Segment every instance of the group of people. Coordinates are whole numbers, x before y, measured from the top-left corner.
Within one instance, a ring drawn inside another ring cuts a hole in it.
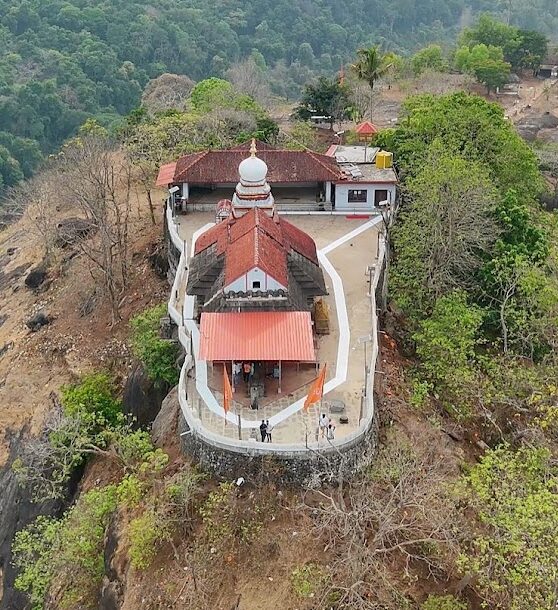
[[[324,413],[322,413],[319,419],[320,438],[326,438],[329,440],[334,440],[335,436],[335,431],[336,427],[333,420]]]
[[[272,435],[273,427],[270,425],[269,420],[262,420],[262,421],[259,427],[261,436],[261,442],[272,442]]]
[[[255,367],[254,362],[235,362],[233,365],[233,372],[235,385],[239,385],[241,376],[242,376],[245,383],[248,383],[254,375]]]

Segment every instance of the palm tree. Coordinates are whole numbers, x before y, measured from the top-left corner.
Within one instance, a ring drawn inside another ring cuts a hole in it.
[[[388,70],[392,67],[392,63],[386,62],[386,56],[381,54],[379,47],[377,45],[367,48],[362,48],[357,51],[357,61],[351,67],[358,79],[366,82],[370,89],[370,98],[369,103],[370,119],[372,119],[373,91],[375,82],[385,75]]]

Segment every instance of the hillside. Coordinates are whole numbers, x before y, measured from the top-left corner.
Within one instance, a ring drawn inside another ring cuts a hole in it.
[[[384,3],[359,0],[259,1],[247,3],[236,1],[207,3],[199,0],[140,2],[99,2],[77,1],[1,0],[0,9],[0,171],[3,183],[8,186],[31,174],[45,155],[57,149],[88,117],[94,116],[107,126],[139,105],[141,93],[147,82],[165,72],[187,75],[193,80],[222,75],[250,55],[263,71],[276,94],[296,98],[303,84],[318,73],[333,74],[354,57],[355,50],[364,44],[379,43],[387,50],[407,54],[431,42],[451,44],[460,28],[469,23],[479,11],[494,11],[496,16],[525,28],[538,29],[553,39],[558,31],[558,11],[556,3],[544,0],[526,5],[512,4],[500,11],[500,2],[480,0],[469,3],[464,0]]]

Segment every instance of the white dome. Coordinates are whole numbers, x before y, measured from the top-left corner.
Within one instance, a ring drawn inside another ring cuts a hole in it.
[[[265,182],[268,170],[267,164],[262,160],[255,156],[251,156],[241,162],[239,166],[239,173],[241,182],[245,183],[258,184]]]

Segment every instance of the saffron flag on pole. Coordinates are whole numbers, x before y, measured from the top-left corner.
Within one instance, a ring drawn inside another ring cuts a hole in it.
[[[223,365],[223,407],[226,415],[229,412],[232,398],[232,388],[228,376],[225,363]]]
[[[319,402],[322,398],[327,364],[324,364],[323,368],[318,376],[315,380],[309,392],[304,404],[304,410],[306,410],[313,404]]]

